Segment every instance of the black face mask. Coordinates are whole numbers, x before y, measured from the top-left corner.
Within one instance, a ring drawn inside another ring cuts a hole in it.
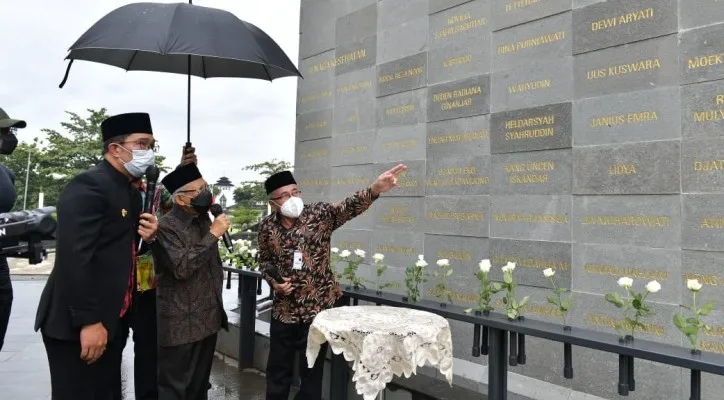
[[[12,154],[18,145],[18,141],[16,136],[12,133],[2,133],[0,136],[0,154],[8,155]]]
[[[213,194],[208,190],[203,190],[195,197],[191,200],[190,204],[197,213],[202,214],[208,213],[213,200]]]

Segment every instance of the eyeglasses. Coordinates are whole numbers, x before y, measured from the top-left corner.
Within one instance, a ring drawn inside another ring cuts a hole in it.
[[[281,200],[285,201],[291,198],[292,197],[300,197],[302,194],[302,192],[298,190],[295,190],[290,193],[285,193],[278,197],[272,198],[269,199],[275,201]]]
[[[158,152],[159,150],[159,144],[155,141],[151,141],[151,142],[144,140],[137,140],[135,141],[129,141],[119,142],[122,144],[130,143],[133,144],[133,148],[137,150],[153,150],[154,152]]]

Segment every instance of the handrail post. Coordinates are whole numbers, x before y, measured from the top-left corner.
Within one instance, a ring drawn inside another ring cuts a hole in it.
[[[507,362],[506,358],[508,349],[508,344],[507,342],[508,336],[506,331],[495,328],[489,327],[489,346],[488,369],[488,398],[491,400],[507,400]]]
[[[240,312],[239,350],[239,369],[252,368],[254,359],[254,352],[256,312],[256,306],[257,278],[253,276],[243,274],[239,274],[239,291],[241,303]]]
[[[336,400],[348,400],[348,385],[350,380],[349,369],[347,362],[342,354],[336,355],[332,352],[330,382],[330,398]],[[344,296],[339,304],[341,306],[348,306],[350,303],[350,298]]]

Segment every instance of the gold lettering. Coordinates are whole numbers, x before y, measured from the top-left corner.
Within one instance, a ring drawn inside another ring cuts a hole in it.
[[[318,100],[333,96],[332,95],[332,91],[330,90],[326,90],[317,93],[309,94],[311,95],[302,96],[300,99],[300,103],[304,104],[307,103]]]
[[[437,253],[437,258],[440,259],[461,260],[464,261],[470,261],[474,258],[470,253],[457,251],[445,250],[439,250]]]
[[[667,216],[639,215],[584,215],[581,221],[583,225],[618,226],[635,226],[651,228],[668,227],[672,225],[671,217]]]
[[[555,123],[555,115],[549,115],[513,120],[509,120],[505,122],[505,128],[509,131],[504,134],[505,140],[514,140],[529,139],[547,137],[553,137],[555,132],[553,126]],[[522,129],[525,128],[532,128],[534,127],[541,127],[534,129]]]
[[[344,178],[338,178],[335,182],[336,185],[349,185],[358,186],[367,185],[371,183],[370,179],[366,177],[348,177]]]
[[[417,145],[417,140],[412,139],[408,139],[408,140],[389,142],[385,143],[382,144],[382,148],[386,150],[394,150],[414,147],[415,146]]]
[[[552,86],[552,81],[549,79],[543,79],[545,80],[540,80],[516,84],[508,86],[508,93],[513,94],[519,93],[548,88]]]
[[[309,67],[308,71],[309,75],[335,68],[338,66],[340,66],[351,63],[355,61],[367,58],[366,49],[362,48],[363,49],[356,50],[323,62]]]
[[[433,136],[428,138],[428,144],[441,144],[461,142],[465,142],[484,139],[488,138],[489,134],[487,131],[477,131],[479,132],[474,132],[458,134],[452,134],[440,136]]]
[[[723,354],[724,354],[724,343],[718,342],[713,342],[707,341],[702,339],[701,341],[700,339],[700,346],[701,350],[714,353]]]
[[[539,223],[562,224],[568,224],[569,222],[568,215],[564,214],[528,214],[506,213],[497,213],[492,215],[496,222],[527,223]]]
[[[360,242],[337,241],[337,247],[351,249],[364,249],[365,246]]]
[[[516,263],[516,265],[524,268],[534,269],[538,269],[540,270],[550,268],[557,270],[566,271],[569,269],[569,264],[564,261],[529,258],[525,258],[513,256],[501,255],[492,256],[492,263],[497,265],[500,264],[505,264],[508,262]]]
[[[720,94],[716,96],[715,104],[716,103],[718,105],[724,105],[724,94]]]
[[[472,96],[480,95],[482,92],[481,86],[473,86],[468,88],[458,89],[451,91],[433,94],[433,102],[440,103],[440,107],[443,111],[472,106],[473,102]]]
[[[442,220],[465,221],[484,221],[484,213],[480,212],[465,212],[443,211],[428,211],[426,215],[428,220]]]
[[[305,130],[316,129],[320,129],[325,127],[329,124],[328,123],[325,119],[324,121],[320,121],[310,122],[305,125]]]
[[[589,274],[594,274],[618,277],[622,276],[626,276],[634,278],[652,280],[668,280],[668,272],[664,270],[653,270],[642,267],[620,267],[611,265],[588,263],[584,264],[584,271]]]
[[[346,93],[353,92],[364,89],[371,88],[372,82],[368,80],[364,81],[361,81],[346,85],[341,86],[337,88],[337,93],[342,94]]]
[[[387,209],[385,214],[381,217],[381,221],[390,224],[396,224],[411,225],[415,223],[416,219],[415,217],[409,214],[409,206],[392,206]]]
[[[682,275],[684,283],[685,281],[691,279],[697,279],[702,285],[709,286],[720,286],[719,281],[719,277],[715,275],[710,274],[690,273],[686,273]]]
[[[443,67],[445,68],[449,68],[455,66],[472,62],[472,57],[471,53],[466,55],[450,58],[448,59],[443,61]]]
[[[693,170],[697,172],[708,172],[719,171],[724,170],[724,160],[703,160],[699,161],[694,161]]]
[[[637,174],[636,167],[634,164],[616,164],[609,166],[608,171],[608,175],[628,175]]]
[[[538,161],[534,162],[513,164],[504,164],[504,169],[509,174],[509,183],[513,184],[548,183],[548,174],[529,174],[517,175],[516,173],[522,172],[543,171],[551,171],[555,170],[556,166],[555,162],[551,161]]]
[[[715,110],[709,110],[694,112],[694,122],[716,122],[720,121],[724,119],[724,109],[719,109]]]
[[[687,63],[688,69],[695,69],[707,67],[711,67],[722,64],[724,63],[724,53],[717,54],[709,55],[694,57],[689,59]]]
[[[621,319],[613,318],[607,315],[601,314],[585,314],[584,320],[587,325],[595,325],[614,329],[617,325],[626,327],[627,330],[631,330],[631,324]],[[658,336],[664,336],[665,332],[665,327],[659,324],[643,323],[644,327],[635,326],[634,331],[639,332],[646,333]]]
[[[497,54],[500,55],[536,47],[541,45],[554,43],[565,39],[565,30],[543,35],[528,39],[525,39],[512,44],[506,44],[498,46],[497,50]]]
[[[599,31],[613,28],[617,26],[629,24],[631,23],[654,18],[654,8],[648,8],[642,10],[630,12],[616,17],[607,18],[592,22],[591,27],[591,31]]]
[[[350,146],[346,146],[341,148],[340,151],[341,154],[349,154],[362,153],[366,153],[367,151],[367,146],[365,145],[352,145]]]
[[[614,77],[634,73],[647,71],[653,69],[660,68],[661,66],[659,59],[655,58],[656,59],[648,59],[629,63],[610,66],[606,68],[600,68],[587,71],[587,79],[589,80],[602,79],[608,77]]]
[[[391,253],[402,254],[406,255],[419,254],[418,249],[399,245],[391,245],[383,244],[377,246],[377,252],[382,253]]]
[[[630,112],[626,114],[622,114],[600,117],[594,117],[591,121],[590,127],[594,128],[599,127],[608,127],[626,124],[637,124],[658,121],[659,117],[657,111],[643,111],[639,112]]]
[[[702,218],[701,222],[700,223],[700,228],[703,229],[724,229],[724,217],[711,217],[707,218]]]
[[[302,159],[323,157],[329,155],[329,149],[324,148],[326,149],[320,149],[306,152],[302,152],[300,155]]]
[[[508,12],[527,7],[535,4],[540,2],[542,0],[513,0],[515,1],[511,1],[505,5],[505,11]]]
[[[448,18],[448,26],[438,31],[433,34],[435,40],[441,39],[461,33],[487,25],[487,19],[484,17],[474,19],[470,13],[466,13],[461,15],[452,16]]]
[[[411,112],[416,110],[416,105],[414,104],[407,104],[409,105],[404,105],[387,108],[385,111],[386,115],[390,116],[391,115],[403,114]]]
[[[424,71],[422,67],[415,67],[399,71],[391,74],[387,74],[381,75],[378,79],[380,83],[384,83],[405,78],[412,77],[423,74]]]
[[[305,187],[312,187],[329,186],[330,182],[329,180],[325,179],[304,179],[300,181],[300,186]]]

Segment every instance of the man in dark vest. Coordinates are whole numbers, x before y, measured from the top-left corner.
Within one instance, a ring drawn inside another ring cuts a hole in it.
[[[0,255],[0,350],[2,350],[10,316],[13,298],[13,291],[9,273],[9,266],[5,257]],[[11,155],[19,143],[13,131],[27,127],[25,122],[21,120],[12,119],[0,108],[0,155]],[[8,212],[13,208],[16,198],[16,193],[14,185],[15,177],[13,173],[7,167],[0,163],[0,213]]]
[[[141,239],[155,255],[164,253],[155,238],[158,225],[156,216],[142,212],[141,194],[133,182],[141,178],[147,168],[155,162],[153,149],[155,145],[149,115],[144,113],[130,113],[110,117],[101,124],[103,140],[104,161],[74,177],[61,192],[57,208],[58,227],[57,232],[56,261],[42,294],[36,318],[35,329],[41,331],[48,358],[51,377],[52,395],[53,400],[85,400],[112,399],[120,386],[120,365],[136,281],[136,255]]]

